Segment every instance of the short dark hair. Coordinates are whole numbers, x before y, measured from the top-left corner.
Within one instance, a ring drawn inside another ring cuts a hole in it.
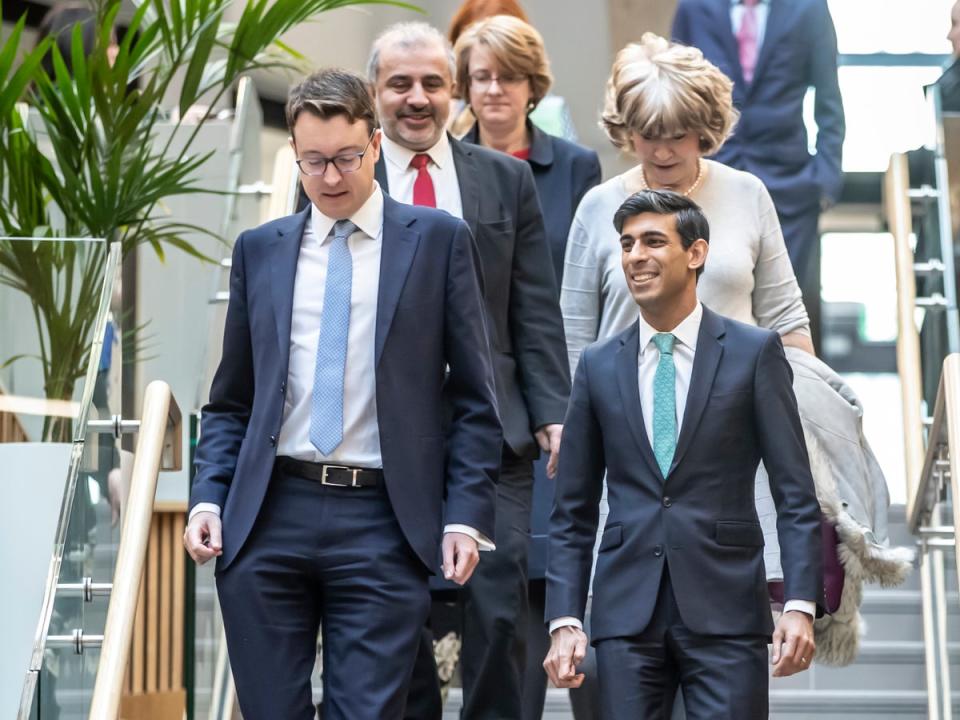
[[[365,120],[371,133],[378,125],[374,101],[367,81],[359,74],[339,68],[326,68],[313,73],[290,90],[285,108],[286,121],[291,135],[297,119],[302,112],[309,112],[323,119],[327,119],[340,115],[346,116],[351,123],[361,120]]]
[[[684,249],[688,249],[699,237],[709,243],[709,225],[700,206],[685,196],[669,190],[647,189],[633,194],[624,201],[615,213],[613,223],[618,234],[622,233],[623,226],[629,218],[646,213],[652,213],[660,215],[674,215],[676,223],[676,229]],[[703,265],[697,271],[698,278],[703,271]]]

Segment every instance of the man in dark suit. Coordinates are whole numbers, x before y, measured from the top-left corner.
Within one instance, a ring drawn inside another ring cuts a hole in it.
[[[845,131],[844,114],[837,76],[837,38],[826,0],[679,0],[672,30],[673,40],[696,47],[734,81],[733,103],[741,114],[737,127],[715,158],[721,162],[756,175],[766,184],[776,206],[790,258],[804,294],[815,344],[819,345],[820,291],[818,220],[821,210],[837,202],[842,186],[841,152]],[[816,154],[810,155],[803,113],[804,97],[811,86],[814,90],[814,117],[817,127]]]
[[[324,69],[291,90],[285,111],[310,208],[240,235],[234,249],[222,358],[203,412],[185,545],[197,563],[218,556],[217,585],[240,707],[246,720],[313,720],[311,681],[318,627],[323,629],[324,720],[401,718],[422,627],[429,610],[428,574],[434,571],[441,546],[444,577],[463,584],[478,562],[477,540],[494,535],[495,483],[502,443],[479,282],[469,230],[463,222],[438,211],[401,205],[383,194],[373,178],[381,143],[373,101],[363,77],[345,71]],[[453,408],[445,425],[445,407]]]
[[[527,589],[527,554],[533,479],[532,465],[540,448],[551,453],[554,464],[569,391],[569,377],[561,317],[543,220],[531,171],[527,163],[502,153],[456,141],[446,133],[454,74],[453,54],[443,34],[425,23],[406,23],[390,27],[374,42],[368,69],[384,131],[382,158],[377,166],[377,180],[399,202],[435,206],[465,220],[474,237],[484,282],[484,300],[500,416],[504,431],[502,462],[497,491],[497,518],[492,550],[464,589],[462,666],[465,719],[520,717],[528,612]],[[441,711],[429,633],[425,632],[411,695],[410,718],[438,718]]]
[[[567,414],[550,535],[546,601],[553,644],[543,665],[557,686],[576,687],[583,681],[575,667],[585,656],[587,638],[582,630],[604,472],[607,476],[609,513],[598,552],[591,618],[604,719],[668,718],[678,684],[682,690],[688,718],[767,718],[767,644],[773,635],[774,676],[805,670],[814,656],[813,618],[822,602],[820,517],[788,366],[778,334],[716,315],[697,301],[696,283],[707,256],[709,229],[699,206],[677,193],[648,190],[627,198],[613,220],[621,236],[622,260],[628,286],[640,309],[638,321],[620,335],[586,348],[578,367]],[[775,629],[771,619],[763,561],[763,536],[754,505],[755,472],[762,458],[776,503],[787,603]]]

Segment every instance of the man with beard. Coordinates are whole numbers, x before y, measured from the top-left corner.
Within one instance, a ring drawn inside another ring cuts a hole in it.
[[[382,156],[376,167],[376,178],[384,190],[401,202],[437,207],[465,220],[473,233],[482,273],[487,326],[493,358],[497,398],[504,436],[494,538],[480,538],[482,547],[490,552],[463,592],[463,661],[464,718],[520,718],[528,615],[526,567],[533,479],[532,465],[540,449],[551,454],[547,474],[554,474],[569,389],[569,377],[562,323],[542,215],[531,170],[525,162],[495,151],[456,141],[445,132],[452,94],[455,64],[451,48],[441,33],[425,23],[403,23],[388,28],[374,43],[367,70],[383,126]],[[407,717],[440,718],[441,709],[429,631],[425,629],[408,705]]]

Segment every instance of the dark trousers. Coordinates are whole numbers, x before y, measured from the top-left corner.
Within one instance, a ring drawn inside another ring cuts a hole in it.
[[[245,720],[312,720],[314,716],[310,679],[316,656],[317,632],[323,627],[323,720],[384,720],[401,718],[421,631],[429,609],[427,572],[403,537],[384,488],[328,488],[314,481],[275,472],[253,531],[241,553],[227,569],[217,573],[217,585],[239,704]]]
[[[522,712],[529,607],[527,595],[527,554],[533,478],[531,461],[519,458],[506,450],[497,489],[495,536],[496,551],[482,553],[476,570],[461,593],[463,625],[460,665],[464,692],[463,720],[521,720]],[[429,630],[422,633],[406,716],[410,720],[438,720],[440,703]]]
[[[778,215],[790,259],[800,288],[810,321],[810,332],[816,350],[820,352],[822,335],[821,322],[821,279],[820,266],[821,256],[819,227],[820,209],[817,205],[789,213],[781,212],[778,204]]]
[[[638,636],[606,639],[598,642],[596,648],[602,717],[606,720],[670,720],[677,688],[681,688],[687,720],[761,720],[768,717],[768,699],[767,638],[763,636],[705,636],[694,633],[686,628],[679,613],[668,577],[665,570],[653,617],[644,632]]]

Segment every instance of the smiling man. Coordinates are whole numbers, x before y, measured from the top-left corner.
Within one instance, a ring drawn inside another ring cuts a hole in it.
[[[245,720],[313,720],[311,685],[318,628],[323,629],[323,720],[400,720],[422,627],[429,611],[428,576],[442,551],[444,577],[464,584],[478,563],[478,541],[494,535],[495,482],[502,444],[482,302],[469,229],[462,221],[435,210],[405,206],[385,196],[373,178],[381,142],[372,98],[363,77],[341,70],[322,70],[292,89],[285,112],[309,208],[242,234],[234,248],[222,358],[203,412],[185,546],[198,564],[217,556],[217,586],[237,693]]]
[[[534,179],[529,164],[508,155],[455,140],[445,132],[454,85],[455,65],[451,48],[441,33],[425,23],[404,23],[388,28],[374,43],[367,69],[385,134],[376,177],[388,195],[401,202],[438,208],[464,220],[472,231],[482,272],[486,323],[493,358],[498,407],[504,431],[500,476],[497,486],[495,549],[487,553],[470,583],[465,587],[462,660],[465,720],[520,718],[528,616],[527,585],[527,557],[533,482],[533,463],[541,449],[549,453],[548,474],[553,475],[569,390],[569,373],[558,295]],[[429,633],[425,630],[411,695],[410,719],[438,720],[442,711]]]
[[[567,415],[550,530],[546,604],[552,641],[544,666],[555,685],[575,688],[584,680],[575,667],[585,657],[587,637],[582,630],[604,473],[607,477],[609,513],[598,552],[591,619],[592,642],[596,646],[602,713],[605,719],[668,718],[678,684],[682,690],[688,717],[735,720],[766,718],[768,713],[767,644],[772,636],[775,677],[808,669],[814,655],[812,621],[822,603],[820,517],[788,366],[778,334],[719,316],[697,301],[697,280],[707,259],[709,227],[698,205],[672,191],[648,190],[629,197],[616,212],[613,225],[621,236],[622,265],[630,291],[639,308],[639,319],[625,331],[584,351],[577,369]],[[776,505],[787,602],[775,629],[771,619],[763,561],[763,536],[754,505],[754,478],[760,459],[766,464]]]

